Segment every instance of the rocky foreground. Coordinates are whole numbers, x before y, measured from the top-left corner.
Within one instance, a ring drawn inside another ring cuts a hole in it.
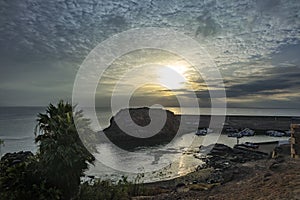
[[[293,159],[288,155],[290,148],[289,144],[280,148],[276,148],[275,158],[271,158],[270,155],[257,151],[239,147],[231,148],[222,144],[216,144],[211,150],[206,157],[198,158],[205,161],[205,165],[201,166],[194,172],[182,177],[171,180],[152,183],[142,185],[144,191],[142,196],[135,196],[131,198],[139,200],[144,199],[150,200],[175,199],[188,199],[186,200],[203,199],[215,200],[224,199],[280,199],[287,200],[300,199],[300,159]],[[14,165],[23,162],[34,154],[30,152],[21,152],[17,153],[9,153],[1,158],[2,167]],[[201,147],[199,152],[206,151],[210,147]]]
[[[221,144],[217,144],[210,156],[206,160],[206,165],[196,172],[172,181],[153,184],[147,187],[157,188],[154,190],[162,192],[156,195],[135,197],[134,199],[217,199],[273,199],[300,199],[300,160],[291,159],[288,155],[283,155],[284,151],[281,149],[278,150],[279,154],[276,158],[272,158],[260,152],[251,151],[240,149],[231,148]]]

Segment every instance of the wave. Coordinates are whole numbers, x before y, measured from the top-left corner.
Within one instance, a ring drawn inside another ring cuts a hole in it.
[[[33,141],[34,137],[32,136],[26,136],[18,137],[14,136],[16,137],[8,136],[0,136],[0,139],[5,141],[6,140],[27,140],[32,139]]]

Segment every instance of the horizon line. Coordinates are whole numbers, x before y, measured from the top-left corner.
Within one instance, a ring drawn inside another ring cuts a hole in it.
[[[300,110],[300,108],[296,107],[286,108],[287,107],[282,108],[278,107],[268,107],[270,108],[262,107],[228,107],[228,106],[223,109],[229,109],[227,108],[234,109],[232,108],[241,109],[293,109]],[[10,108],[17,107],[26,107],[39,108],[46,107],[50,104],[46,105],[10,105],[4,106],[6,105],[1,106],[0,104],[0,108],[6,108],[12,107]],[[127,108],[136,108],[149,107],[149,108],[152,106],[132,106]],[[165,106],[161,108],[181,108],[181,107],[177,106]],[[111,108],[108,106],[97,106],[94,108]],[[211,107],[199,107],[197,108],[203,109],[211,109]],[[195,108],[197,107],[183,107],[184,108]],[[221,107],[214,107],[217,108],[223,108]],[[93,108],[91,107],[90,107],[88,108]]]

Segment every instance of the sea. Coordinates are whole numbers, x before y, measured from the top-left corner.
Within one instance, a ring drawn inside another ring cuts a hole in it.
[[[98,146],[99,155],[96,155],[97,161],[86,171],[86,175],[98,177],[102,179],[118,180],[124,175],[132,179],[136,178],[139,174],[143,174],[143,181],[148,182],[168,179],[181,176],[194,170],[196,166],[203,164],[199,159],[195,159],[192,154],[188,153],[197,149],[202,141],[192,132],[188,132],[181,137],[176,139],[171,145],[145,148],[141,148],[132,153],[116,150],[113,144],[105,143]],[[0,107],[0,139],[4,140],[4,144],[1,145],[0,154],[1,156],[8,152],[29,151],[36,153],[38,145],[34,143],[34,130],[37,123],[37,113],[45,113],[45,107]],[[300,109],[266,109],[244,108],[227,108],[226,113],[230,115],[255,116],[287,116],[300,117]],[[109,126],[109,120],[113,115],[111,111],[105,108],[96,108],[97,116],[102,128]],[[202,114],[203,115],[210,114],[210,108],[201,108],[200,113],[191,108],[185,108],[183,114],[180,108],[174,107],[168,107],[164,109],[172,110],[175,114],[194,115]],[[260,135],[241,139],[249,142],[263,142],[277,140],[287,140],[287,138],[274,138],[267,136]],[[221,135],[218,139],[219,142],[232,146],[236,143],[236,139]],[[223,112],[220,108],[220,114]],[[218,113],[218,108],[215,113]]]

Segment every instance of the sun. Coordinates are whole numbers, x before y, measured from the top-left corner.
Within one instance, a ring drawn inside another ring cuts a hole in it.
[[[157,72],[158,74],[159,83],[163,86],[171,90],[181,89],[184,88],[185,82],[186,82],[185,73],[186,73],[188,69],[186,66],[180,65],[165,65],[167,66],[160,67]]]

